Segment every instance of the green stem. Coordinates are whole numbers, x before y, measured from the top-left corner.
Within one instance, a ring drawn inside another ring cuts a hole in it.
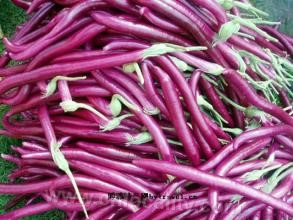
[[[181,60],[176,57],[172,56],[170,56],[171,59],[178,68],[180,70],[183,72],[188,71],[193,71],[194,69],[194,68],[190,66],[185,62]]]
[[[208,102],[200,95],[198,96],[197,97],[197,103],[204,108],[205,108],[210,111],[214,114],[217,120],[222,125],[221,121],[222,122],[223,122],[227,124],[227,121],[216,111],[212,105]]]
[[[212,84],[217,87],[218,85],[218,83],[207,75],[205,74],[203,74],[202,77]]]
[[[254,13],[264,16],[270,16],[265,12],[263,11],[258,9],[247,3],[245,3],[238,1],[234,1],[234,6],[236,6],[237,7],[253,13],[256,14]]]
[[[272,80],[272,83],[276,86],[280,88],[282,88],[282,85],[277,82],[269,77],[268,75],[263,72],[260,68],[257,63],[253,62],[252,61],[252,65],[254,68],[256,73],[257,73],[262,77],[267,80]]]
[[[168,127],[162,126],[160,127],[164,130],[171,131],[175,131],[175,128],[171,127]]]
[[[124,114],[126,115],[122,115],[118,117],[114,118],[107,122],[107,124],[103,126],[101,126],[102,130],[102,132],[109,131],[110,131],[118,127],[121,123],[121,121],[125,119],[133,116],[133,114]]]
[[[69,178],[72,184],[78,199],[82,207],[85,214],[86,218],[88,218],[88,214],[83,200],[74,177],[69,167],[68,161],[66,159],[63,154],[60,150],[61,146],[61,144],[57,143],[52,143],[50,147],[52,157],[54,162],[60,170],[64,171]]]
[[[293,72],[290,73],[288,72],[283,68],[281,68],[282,73],[289,78],[293,79],[293,73],[292,75]]]
[[[181,52],[196,51],[203,50],[207,50],[207,47],[198,46],[186,47],[185,47],[178,45],[167,43],[157,43],[159,44],[154,44],[150,47],[144,50],[142,54],[142,58],[145,59],[151,57],[153,57],[163,55],[168,53]]]
[[[237,109],[243,112],[247,111],[246,110],[246,108],[236,103],[223,94],[221,91],[216,88],[216,90],[219,95],[226,103],[230,104]]]
[[[251,35],[241,32],[237,31],[239,32],[235,33],[237,35],[248,39],[255,40],[255,37]]]
[[[115,99],[119,101],[123,104],[130,109],[134,110],[135,111],[141,111],[141,109],[137,106],[136,105],[131,103],[123,97],[122,96],[118,94],[114,94],[112,97],[112,100],[116,100]]]
[[[232,50],[231,50],[233,55],[234,55],[238,62],[239,66],[239,70],[241,73],[245,73],[245,72],[247,68],[247,66],[243,59],[237,50],[232,48]]]
[[[270,25],[280,25],[281,23],[280,22],[276,22],[268,21],[260,19],[250,19],[248,20],[255,24]]]
[[[141,70],[138,63],[136,62],[132,63],[126,64],[123,65],[123,71],[127,73],[131,73],[136,72],[136,73],[138,77],[139,82],[143,85],[144,83],[144,78]]]
[[[241,25],[245,26],[253,30],[269,40],[274,42],[278,42],[278,40],[259,28],[250,20],[245,19],[231,14],[228,14],[228,17],[231,19],[233,19]]]
[[[73,77],[61,76],[57,76],[55,77],[48,83],[45,94],[44,93],[44,97],[47,97],[53,94],[56,90],[57,86],[57,82],[60,80],[71,81],[75,81],[82,80],[86,79],[86,76],[78,77]]]
[[[239,135],[244,131],[242,129],[238,128],[228,128],[222,127],[221,129],[224,131],[231,133],[235,135]]]
[[[247,51],[244,50],[240,50],[238,51],[240,55],[248,58],[255,63],[261,63],[265,64],[270,65],[270,62],[264,60],[259,58],[259,57]]]
[[[106,121],[110,120],[109,119],[101,113],[95,109],[91,106],[83,103],[79,103],[71,100],[67,100],[60,103],[61,108],[65,111],[63,112],[73,112],[81,108],[84,109],[85,109],[95,114],[99,117],[105,120]]]
[[[152,141],[153,139],[150,133],[148,132],[143,132],[135,136],[128,135],[128,140],[127,145],[137,145],[146,143]]]
[[[182,146],[184,145],[180,142],[176,141],[175,141],[171,139],[167,139],[168,143],[175,145]]]
[[[261,157],[261,156],[267,152],[267,149],[265,149],[261,151],[257,154],[245,160],[242,160],[241,163],[255,160]]]

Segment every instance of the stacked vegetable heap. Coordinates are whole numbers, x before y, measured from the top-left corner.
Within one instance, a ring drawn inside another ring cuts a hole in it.
[[[12,0],[16,5],[26,10],[30,17],[28,21],[18,27],[12,39],[3,38],[6,50],[0,59],[0,102],[11,107],[2,119],[3,129],[0,134],[22,140],[22,146],[11,146],[15,153],[11,155],[2,154],[2,158],[17,165],[16,169],[9,175],[10,184],[0,184],[0,193],[15,195],[5,208],[14,207],[19,201],[26,201],[23,207],[7,211],[0,219],[17,219],[56,209],[64,211],[69,219],[215,219],[287,219],[293,216],[293,165],[292,161],[293,143],[292,92],[293,66],[291,62],[293,51],[293,39],[277,31],[278,22],[266,21],[267,14],[255,8],[247,1],[219,0],[45,0]]]

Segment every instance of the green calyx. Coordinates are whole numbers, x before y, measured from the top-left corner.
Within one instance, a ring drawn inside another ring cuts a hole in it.
[[[159,108],[156,107],[151,109],[143,108],[143,112],[149,115],[156,115],[160,113],[160,112]]]
[[[60,170],[64,171],[69,178],[74,189],[80,204],[81,204],[82,207],[85,214],[86,218],[88,218],[88,214],[83,200],[74,177],[69,167],[69,163],[68,162],[63,154],[60,149],[61,148],[61,144],[57,143],[53,143],[50,145],[50,149],[52,157],[54,162]]]
[[[132,114],[124,114],[126,115],[122,115],[118,117],[114,118],[111,120],[107,122],[108,123],[100,128],[102,128],[102,132],[109,131],[110,131],[118,127],[121,123],[121,121],[129,117],[131,117],[134,115]]]
[[[216,64],[215,63],[212,67],[212,68],[207,69],[203,70],[204,72],[212,75],[217,76],[221,75],[225,69],[220,65]]]
[[[114,98],[112,97],[109,108],[110,108],[110,109],[112,113],[112,115],[116,117],[117,116],[121,113],[122,109],[122,105],[120,101],[118,100],[120,99]]]
[[[127,145],[137,145],[146,143],[152,141],[153,139],[150,133],[148,132],[143,132],[139,134],[134,136],[130,135],[129,134],[128,141]]]
[[[143,85],[144,84],[144,80],[143,75],[138,63],[136,62],[132,63],[126,64],[123,65],[123,71],[126,73],[132,73],[136,72],[137,75],[140,83]]]
[[[215,40],[214,41],[213,46],[217,46],[215,45],[218,44],[218,43],[227,41],[232,35],[238,33],[240,29],[241,26],[240,25],[236,20],[232,20],[222,25],[220,29],[218,34],[217,35]]]
[[[142,56],[143,59],[150,58],[148,57],[153,57],[163,55],[168,53],[181,52],[196,51],[201,50],[205,50],[208,48],[206,47],[197,46],[189,47],[185,47],[173,44],[167,43],[157,43],[159,44],[154,44],[150,47],[144,50]]]
[[[136,111],[141,111],[141,109],[137,106],[136,105],[131,103],[119,94],[114,94],[116,95],[113,95],[110,103],[110,107],[111,111],[113,114],[113,116],[117,116],[121,113],[122,109],[122,104],[123,104],[130,109]]]
[[[214,76],[218,76],[222,74],[225,69],[220,65],[215,63],[210,63],[207,61],[203,61],[207,63],[207,65],[197,65],[196,67],[203,72],[206,73],[210,74]],[[212,81],[211,77],[210,79],[205,73],[203,76],[204,77],[206,77],[208,81]]]
[[[222,130],[230,133],[236,136],[241,134],[243,131],[242,129],[238,128],[228,128],[222,127]]]
[[[141,109],[137,106],[136,105],[131,103],[119,94],[114,94],[116,95],[113,95],[109,106],[113,116],[117,116],[121,113],[122,109],[122,104],[123,104],[130,109],[136,111],[141,111]],[[155,107],[156,108],[145,108],[144,107],[143,112],[149,115],[156,115],[160,113],[160,111],[159,109]]]
[[[229,11],[233,8],[234,4],[234,0],[218,0],[218,2],[225,10]]]
[[[181,60],[176,57],[172,56],[170,56],[170,57],[173,62],[178,68],[180,71],[184,72],[189,71],[193,71],[194,69],[194,68],[190,66],[185,62]]]
[[[86,76],[78,77],[73,77],[61,76],[57,76],[53,78],[48,84],[45,92],[44,97],[47,97],[51,95],[56,91],[57,87],[57,82],[60,80],[71,81],[75,81],[82,80],[86,79]]]
[[[73,112],[79,109],[85,109],[93,113],[99,117],[106,121],[108,121],[108,118],[98,111],[91,106],[83,103],[79,103],[72,100],[68,100],[60,103],[60,107],[65,111],[63,112]]]

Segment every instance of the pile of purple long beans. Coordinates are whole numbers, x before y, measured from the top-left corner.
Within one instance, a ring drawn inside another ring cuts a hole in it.
[[[7,50],[0,56],[0,103],[11,107],[2,119],[3,129],[0,134],[22,140],[22,146],[12,146],[12,155],[2,154],[3,159],[13,163],[17,166],[9,176],[10,183],[0,183],[0,194],[15,195],[3,209],[7,210],[0,219],[17,219],[57,209],[64,211],[68,219],[130,219],[264,219],[288,219],[293,217],[293,124],[292,93],[293,66],[291,62],[293,51],[293,39],[277,31],[279,23],[268,21],[267,14],[251,5],[248,1],[204,0],[11,0],[18,6],[26,10],[29,15],[28,21],[18,27],[12,39],[2,38]],[[26,204],[20,208],[13,208],[21,201]]]

